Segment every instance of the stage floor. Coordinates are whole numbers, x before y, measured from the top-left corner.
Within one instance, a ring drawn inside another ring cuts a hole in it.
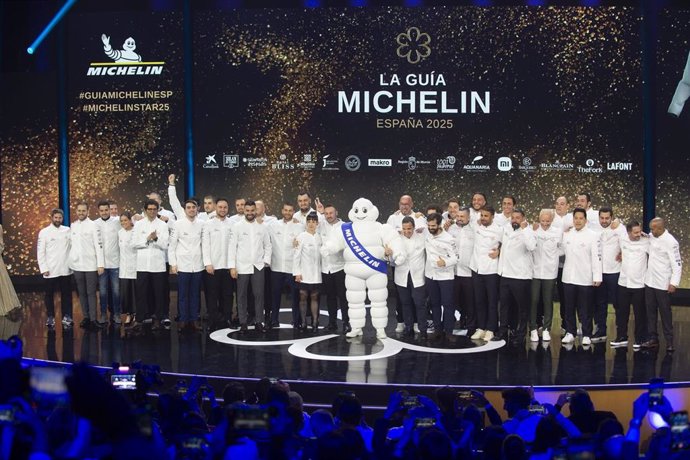
[[[0,338],[5,339],[14,334],[23,338],[25,357],[64,362],[84,360],[97,365],[110,366],[113,362],[128,363],[138,360],[158,364],[167,372],[248,378],[272,377],[300,381],[320,381],[383,384],[506,386],[513,385],[564,386],[645,383],[657,375],[669,382],[690,382],[690,308],[673,307],[676,353],[666,354],[663,339],[659,350],[632,351],[632,347],[613,349],[605,342],[582,347],[578,338],[574,346],[562,347],[557,326],[552,329],[552,342],[530,343],[517,347],[500,342],[474,342],[463,336],[453,345],[420,342],[401,338],[395,331],[395,315],[389,317],[388,340],[377,340],[369,322],[363,337],[353,339],[321,330],[316,334],[296,332],[289,326],[291,314],[286,311],[281,314],[282,327],[265,334],[250,331],[243,335],[230,329],[207,330],[202,333],[178,333],[174,323],[171,331],[152,332],[148,329],[140,336],[130,336],[121,328],[110,327],[97,331],[87,331],[76,326],[82,318],[77,299],[74,295],[75,328],[64,330],[59,323],[53,331],[45,327],[46,315],[42,292],[26,292],[18,294],[25,307],[22,320],[13,322],[4,317],[0,317]],[[615,329],[614,315],[610,311],[608,319],[609,341]],[[173,292],[171,304],[175,304],[177,296]],[[560,325],[560,319],[555,318],[554,325]]]

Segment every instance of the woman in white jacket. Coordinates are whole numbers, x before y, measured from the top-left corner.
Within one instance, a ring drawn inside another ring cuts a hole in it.
[[[310,213],[306,218],[306,230],[296,237],[297,246],[293,256],[293,273],[300,292],[300,299],[301,329],[306,332],[307,327],[306,322],[307,302],[309,299],[312,318],[312,331],[317,332],[319,323],[319,295],[322,283],[320,251],[322,244],[320,235],[316,231],[318,224],[318,217],[316,213]]]
[[[123,212],[120,218],[121,228],[118,232],[118,239],[120,255],[120,265],[119,269],[120,289],[121,310],[124,315],[126,315],[124,323],[126,327],[135,324],[136,298],[136,293],[135,289],[137,274],[137,250],[133,248],[132,243],[133,230],[134,223],[130,212]]]

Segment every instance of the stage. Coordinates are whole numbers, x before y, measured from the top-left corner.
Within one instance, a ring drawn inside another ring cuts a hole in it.
[[[205,330],[200,333],[178,333],[175,323],[170,331],[153,332],[147,329],[141,335],[131,336],[122,328],[109,327],[94,331],[78,328],[81,315],[78,300],[74,294],[74,329],[64,329],[59,323],[53,331],[45,326],[46,315],[42,292],[21,292],[20,299],[25,307],[22,320],[15,322],[0,317],[0,333],[4,339],[15,333],[23,339],[25,357],[67,363],[82,360],[101,366],[138,361],[159,365],[164,373],[199,374],[221,378],[257,379],[266,376],[297,382],[383,385],[408,385],[496,387],[527,385],[544,388],[558,386],[642,385],[657,375],[669,382],[682,383],[690,381],[690,332],[690,308],[673,307],[676,353],[666,354],[663,339],[659,350],[632,351],[632,346],[614,349],[604,342],[581,347],[579,337],[574,346],[562,347],[557,327],[561,321],[556,315],[551,341],[512,346],[501,342],[472,341],[461,335],[454,344],[406,339],[395,333],[394,299],[389,299],[390,315],[387,331],[389,339],[376,340],[374,329],[368,324],[363,337],[349,339],[341,334],[332,334],[320,329],[318,333],[294,331],[289,325],[290,312],[281,312],[281,328],[261,335],[251,329],[245,335],[231,329]],[[611,310],[608,317],[609,340],[613,338],[615,316]],[[174,291],[170,297],[174,315],[176,296]]]

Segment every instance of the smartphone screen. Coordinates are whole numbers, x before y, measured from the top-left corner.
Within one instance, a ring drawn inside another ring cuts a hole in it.
[[[649,405],[651,407],[655,406],[662,403],[663,397],[663,386],[664,382],[663,379],[655,378],[650,381],[648,393]]]
[[[68,399],[68,391],[65,379],[69,372],[66,368],[45,367],[30,367],[30,377],[29,382],[33,399],[37,402],[44,403],[44,402],[53,404],[66,403]]]
[[[688,415],[687,411],[681,411],[677,412],[673,412],[670,419],[672,442],[671,446],[673,451],[687,450],[690,446],[690,427],[688,421]]]
[[[120,390],[136,390],[136,374],[112,374],[111,377],[111,383],[115,389]]]

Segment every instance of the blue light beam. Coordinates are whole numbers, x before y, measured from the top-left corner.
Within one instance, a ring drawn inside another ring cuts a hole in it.
[[[39,35],[34,41],[27,49],[27,54],[33,54],[37,49],[45,38],[51,31],[60,21],[62,18],[76,2],[78,0],[67,0],[63,6]]]

